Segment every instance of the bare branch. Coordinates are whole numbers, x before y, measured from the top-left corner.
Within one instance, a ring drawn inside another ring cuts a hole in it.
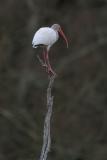
[[[44,62],[43,61],[39,56],[38,54],[37,57],[41,65],[44,66]]]
[[[44,123],[44,127],[43,142],[42,149],[40,157],[40,160],[46,160],[47,158],[48,152],[50,151],[51,141],[50,127],[50,123],[52,114],[53,102],[53,96],[51,94],[54,81],[56,77],[56,75],[54,75],[50,77],[49,84],[47,90],[47,110],[48,108],[45,118]]]

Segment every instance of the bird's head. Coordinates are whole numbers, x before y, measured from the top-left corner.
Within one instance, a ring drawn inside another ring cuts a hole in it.
[[[56,31],[62,36],[66,43],[68,49],[68,41],[64,33],[59,24],[54,24],[50,27]]]

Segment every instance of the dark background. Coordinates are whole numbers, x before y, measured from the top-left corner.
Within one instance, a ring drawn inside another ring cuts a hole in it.
[[[51,123],[52,144],[48,159],[53,160],[107,160],[107,0],[24,0],[0,0],[0,160],[35,160],[39,158],[42,145],[43,122],[46,111],[46,91],[49,80],[46,72],[42,68],[35,55],[43,51],[40,49],[33,49],[31,44],[34,33],[40,26],[50,26],[55,23],[59,23],[61,25],[67,36],[69,41],[69,48],[67,49],[62,38],[52,47],[49,55],[51,63],[58,76],[55,81],[53,92],[54,98],[53,115]]]

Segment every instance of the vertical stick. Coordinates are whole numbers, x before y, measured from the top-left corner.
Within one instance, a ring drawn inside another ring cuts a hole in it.
[[[54,75],[50,77],[49,84],[47,90],[47,111],[44,122],[44,129],[43,138],[43,142],[40,158],[40,160],[47,160],[48,152],[50,151],[51,141],[50,126],[52,125],[50,125],[52,113],[53,103],[53,96],[51,94],[54,81],[56,77],[56,75]]]

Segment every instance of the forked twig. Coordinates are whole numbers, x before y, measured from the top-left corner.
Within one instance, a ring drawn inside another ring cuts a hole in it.
[[[37,57],[42,66],[44,66],[44,62],[43,61],[39,56],[38,54]]]

